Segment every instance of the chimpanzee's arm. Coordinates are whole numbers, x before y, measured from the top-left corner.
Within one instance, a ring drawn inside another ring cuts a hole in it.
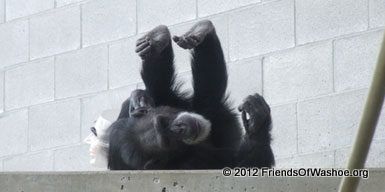
[[[271,127],[272,122],[271,121],[270,108],[261,95],[256,94],[248,96],[245,100],[243,104],[239,106],[239,110],[242,112],[242,118],[245,129],[246,130],[245,139],[240,148],[237,159],[237,166],[250,167],[270,167],[274,165],[274,156],[270,146],[271,141],[271,137],[270,133]]]
[[[110,128],[109,150],[108,153],[108,168],[111,170],[130,170],[134,169],[134,168],[130,166],[130,161],[127,159],[132,150],[127,140],[127,134],[129,130],[130,129],[127,129],[128,124],[127,120],[123,119],[120,119],[113,123]]]

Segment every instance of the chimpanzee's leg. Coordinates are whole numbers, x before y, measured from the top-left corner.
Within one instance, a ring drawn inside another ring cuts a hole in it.
[[[173,39],[179,46],[185,49],[192,49],[193,58],[192,63],[192,69],[194,93],[192,100],[192,107],[194,111],[208,119],[212,124],[212,128],[209,139],[215,147],[230,148],[238,148],[242,133],[236,116],[228,106],[226,102],[225,92],[227,85],[227,70],[223,52],[213,24],[208,19],[197,23],[187,32],[181,36],[174,36]]]
[[[146,90],[153,99],[155,103],[155,106],[164,105],[182,107],[187,105],[183,98],[178,93],[174,86],[175,75],[174,74],[175,69],[173,64],[174,58],[171,42],[170,32],[166,26],[160,25],[152,30],[142,37],[137,40],[136,45],[136,51],[142,59],[142,68],[141,75],[146,87]]]
[[[193,51],[192,69],[194,93],[193,102],[193,108],[201,113],[200,108],[208,108],[208,106],[215,106],[223,104],[224,97],[227,85],[227,74],[225,61],[220,42],[215,31],[214,25],[208,19],[197,23],[187,32],[181,36],[174,36],[173,39],[179,46],[185,49],[192,49]]]
[[[245,129],[246,130],[245,139],[241,146],[238,156],[238,164],[235,166],[256,167],[270,167],[274,165],[274,156],[270,146],[271,137],[270,133],[272,121],[271,120],[270,109],[268,105],[265,101],[263,97],[258,94],[248,96],[245,100],[243,104],[240,105],[238,109],[242,112],[242,118]]]

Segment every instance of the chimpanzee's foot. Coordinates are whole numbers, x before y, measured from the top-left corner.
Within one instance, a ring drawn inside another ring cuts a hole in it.
[[[163,25],[160,25],[153,29],[145,35],[137,40],[136,45],[136,50],[135,50],[138,54],[143,60],[152,56],[155,56],[160,54],[171,42],[171,38],[170,33],[167,27]]]
[[[149,109],[154,107],[155,105],[153,100],[146,91],[138,89],[132,92],[130,98],[130,104],[129,111],[130,117],[139,117],[144,115],[147,114],[147,113]]]
[[[259,130],[264,128],[268,129],[271,123],[270,108],[266,102],[263,97],[258,94],[254,94],[256,95],[249,95],[244,101],[238,108],[239,111],[242,112],[242,119],[246,132],[249,136],[253,136],[257,134]],[[264,131],[268,131],[270,130],[266,130]]]
[[[214,26],[211,21],[207,20],[203,20],[194,25],[191,29],[181,36],[173,36],[173,40],[182,48],[187,49],[191,49],[196,47],[200,44],[201,44],[208,34],[215,34],[215,30]]]

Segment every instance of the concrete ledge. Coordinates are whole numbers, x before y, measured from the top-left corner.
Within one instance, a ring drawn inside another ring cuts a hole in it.
[[[200,171],[120,171],[98,172],[53,172],[49,173],[45,172],[38,173],[34,172],[24,172],[0,173],[0,191],[11,192],[78,192],[93,192],[100,191],[105,192],[109,191],[172,192],[176,191],[207,192],[213,192],[232,191],[236,192],[247,191],[270,192],[281,191],[291,191],[296,192],[300,191],[313,192],[324,192],[337,191],[340,178],[313,177],[314,178],[290,178],[276,177],[272,178],[262,177],[252,178],[250,177],[246,178],[224,177],[220,170],[213,170],[207,171],[204,170]],[[371,169],[369,179],[362,179],[359,187],[359,191],[364,192],[376,192],[385,191],[385,169]]]

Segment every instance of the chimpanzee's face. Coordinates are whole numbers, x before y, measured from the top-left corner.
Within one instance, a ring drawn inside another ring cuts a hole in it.
[[[134,121],[132,126],[136,129],[137,134],[135,138],[139,138],[140,145],[147,151],[155,151],[159,152],[163,151],[178,150],[187,145],[194,145],[205,141],[209,134],[211,129],[211,123],[201,115],[195,113],[183,111],[175,111],[170,108],[150,108],[143,116],[136,118],[129,118]]]
[[[141,117],[134,117],[129,119],[133,122],[132,127],[134,128],[137,135],[135,136],[139,141],[141,147],[146,151],[153,153],[173,150],[177,149],[180,145],[180,141],[175,132],[173,132],[173,121],[175,120],[177,113],[169,112],[165,113],[157,109],[148,109],[145,115]]]

